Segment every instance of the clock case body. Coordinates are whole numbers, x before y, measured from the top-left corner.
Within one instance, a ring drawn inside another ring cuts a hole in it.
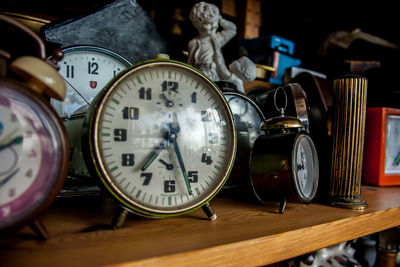
[[[250,166],[251,184],[256,198],[262,202],[267,201],[287,200],[289,202],[299,202],[308,204],[314,199],[318,186],[319,176],[318,159],[316,151],[314,146],[312,146],[314,155],[314,166],[316,166],[313,175],[313,187],[309,196],[302,195],[299,183],[295,182],[295,172],[292,166],[296,163],[296,143],[300,136],[304,135],[312,141],[307,132],[302,130],[298,131],[294,130],[289,132],[279,133],[267,135],[262,135],[256,139],[251,155]]]
[[[231,124],[233,128],[232,134],[233,138],[233,152],[230,166],[228,170],[226,170],[226,176],[212,195],[211,195],[205,200],[190,209],[181,212],[167,213],[150,212],[129,203],[124,200],[125,196],[121,195],[114,190],[107,180],[104,171],[98,167],[99,161],[94,155],[95,148],[93,143],[89,141],[96,139],[96,131],[92,130],[95,123],[95,116],[94,111],[101,105],[103,101],[101,101],[110,91],[111,82],[96,96],[85,116],[83,124],[82,135],[82,148],[85,162],[89,172],[92,176],[98,178],[98,184],[103,191],[109,196],[116,200],[121,206],[121,213],[120,218],[115,217],[113,223],[116,230],[122,223],[117,220],[124,220],[122,217],[126,216],[127,211],[143,217],[154,218],[163,218],[177,216],[192,212],[200,208],[201,207],[208,217],[212,216],[216,217],[209,204],[209,203],[221,190],[228,178],[232,170],[237,148],[237,140],[235,127],[233,117],[228,104],[217,86],[203,74],[193,67],[187,64],[173,60],[158,58],[137,63],[121,72],[116,76],[115,81],[120,82],[119,77],[124,76],[133,69],[147,64],[156,63],[169,62],[180,65],[198,72],[202,77],[214,85],[215,89],[221,94],[221,99],[223,99],[231,117]]]
[[[365,134],[364,151],[362,179],[363,183],[380,186],[391,186],[400,185],[400,173],[394,174],[385,174],[385,165],[387,133],[387,123],[389,115],[395,115],[400,116],[400,109],[383,107],[373,107],[367,108],[366,115],[366,123]]]
[[[246,124],[237,120],[241,119],[239,114],[236,114],[232,111],[233,112],[237,135],[237,149],[235,162],[231,173],[228,179],[223,188],[224,189],[233,189],[239,187],[249,188],[249,184],[250,172],[249,168],[251,151],[254,143],[250,142],[249,129],[247,129]],[[264,133],[260,129],[261,124],[265,119],[265,118],[262,112],[258,107],[252,100],[241,93],[229,91],[223,91],[223,95],[227,98],[239,98],[243,100],[248,106],[253,108],[253,110],[258,116],[261,122],[259,125],[252,125],[257,128],[259,132],[259,136]]]
[[[57,130],[58,136],[60,143],[60,149],[59,153],[61,154],[58,175],[54,176],[51,181],[49,177],[46,188],[42,188],[42,193],[36,193],[40,196],[41,200],[29,207],[26,207],[24,211],[18,217],[11,221],[0,225],[0,231],[6,231],[18,228],[32,222],[52,204],[59,193],[62,187],[69,168],[69,142],[67,137],[66,130],[61,120],[49,103],[49,101],[44,97],[34,92],[29,88],[19,82],[6,78],[0,78],[0,90],[14,90],[35,102],[42,111],[46,112],[47,116],[54,125]]]

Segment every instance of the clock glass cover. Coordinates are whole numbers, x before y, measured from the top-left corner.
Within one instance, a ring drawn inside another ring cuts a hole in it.
[[[143,215],[158,216],[168,216],[177,215],[194,210],[206,203],[218,192],[227,178],[232,167],[236,148],[236,135],[232,115],[224,97],[212,82],[197,70],[185,64],[168,60],[151,60],[138,65],[118,77],[99,95],[86,119],[85,128],[88,127],[88,142],[82,143],[90,145],[83,151],[90,154],[86,159],[93,158],[87,164],[100,178],[108,190],[126,207]]]
[[[301,199],[305,202],[310,202],[314,197],[316,193],[319,177],[319,169],[317,153],[314,145],[310,137],[304,134],[300,134],[295,141],[293,154],[292,155],[292,167],[294,182],[297,189],[296,191]]]
[[[46,102],[37,95],[11,81],[0,80],[0,229],[15,226],[32,218],[34,214],[44,207],[49,201],[53,200],[61,187],[66,174],[68,163],[68,145],[64,137],[64,129],[56,114]]]

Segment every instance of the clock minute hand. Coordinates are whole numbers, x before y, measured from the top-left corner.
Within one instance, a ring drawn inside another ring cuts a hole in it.
[[[190,195],[192,195],[192,190],[189,181],[188,177],[183,161],[179,148],[178,144],[176,140],[177,136],[177,133],[180,131],[179,126],[173,128],[171,123],[168,124],[170,131],[170,142],[172,142],[178,161],[183,175],[186,186]]]
[[[166,147],[168,144],[168,142],[169,132],[167,132],[164,138],[164,140],[162,144],[156,150],[152,155],[146,162],[141,169],[141,171],[145,171],[158,156]]]
[[[14,135],[18,130],[16,129],[12,131],[7,135],[0,141],[0,151],[14,144],[17,144],[22,143],[23,139],[23,137],[22,136],[18,136],[14,137]]]

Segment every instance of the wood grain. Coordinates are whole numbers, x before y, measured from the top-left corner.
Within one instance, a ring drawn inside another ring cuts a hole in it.
[[[108,199],[87,199],[78,203],[59,201],[41,217],[50,235],[50,239],[44,242],[36,240],[31,230],[26,227],[0,238],[0,252],[1,266],[127,266],[172,265],[176,266],[199,265],[250,266],[269,264],[304,254],[325,247],[400,225],[400,187],[381,188],[377,187],[363,187],[362,194],[368,205],[366,211],[355,211],[332,207],[317,203],[306,205],[298,203],[289,203],[284,214],[277,214],[278,204],[272,202],[265,205],[219,197],[211,202],[218,216],[216,221],[208,221],[201,210],[179,217],[163,219],[151,219],[130,215],[123,228],[116,230],[110,230],[110,224],[116,205]]]

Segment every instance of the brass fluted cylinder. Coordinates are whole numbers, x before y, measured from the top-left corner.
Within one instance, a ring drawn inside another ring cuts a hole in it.
[[[361,182],[363,153],[365,124],[367,85],[367,79],[357,75],[348,75],[340,79],[334,80],[334,113],[332,135],[333,140],[332,155],[330,190],[330,199],[332,205],[346,208],[357,209],[365,209],[367,206],[361,195]]]

